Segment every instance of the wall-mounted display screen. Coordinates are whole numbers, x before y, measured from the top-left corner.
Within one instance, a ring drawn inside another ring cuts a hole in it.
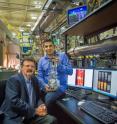
[[[67,11],[67,15],[68,25],[70,25],[70,26],[74,24],[82,19],[86,16],[87,12],[87,6],[81,6],[74,8],[70,9]]]

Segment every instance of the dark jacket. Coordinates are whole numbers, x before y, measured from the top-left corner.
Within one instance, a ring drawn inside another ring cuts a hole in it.
[[[23,117],[24,118],[28,119],[33,117],[34,115],[35,109],[38,105],[42,103],[41,98],[40,100],[41,95],[40,97],[40,92],[37,78],[34,75],[31,80],[33,87],[33,101],[34,107],[30,106],[29,102],[29,98],[27,88],[24,77],[21,73],[16,75],[15,75],[10,78],[7,83],[6,86],[5,99],[3,105],[1,107],[2,111],[5,113],[5,117],[9,119],[10,120],[15,119],[15,121],[22,121]]]

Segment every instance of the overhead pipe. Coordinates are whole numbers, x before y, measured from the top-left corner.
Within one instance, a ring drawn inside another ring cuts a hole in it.
[[[47,12],[45,11],[43,11],[40,16],[38,18],[34,26],[31,30],[33,32],[37,30],[38,28],[39,26],[40,28],[40,25],[43,21],[46,16],[47,16]],[[43,10],[45,9],[44,8],[49,1],[49,0],[47,0],[43,8],[41,9]],[[50,0],[50,3],[48,4],[48,8],[49,8],[53,0]]]
[[[57,1],[53,3],[50,7],[52,7],[52,9],[49,9],[48,7],[47,13],[48,11],[48,15],[42,23],[41,22],[40,29],[44,31],[50,24],[53,20],[53,18],[54,20],[57,16],[63,9],[66,4],[62,1],[57,2]]]
[[[38,17],[38,18],[34,26],[31,30],[32,32],[36,30],[38,29],[36,28],[39,28],[44,31],[50,24],[53,20],[58,15],[60,11],[58,10],[62,10],[68,3],[68,1],[56,0],[51,0],[51,3],[49,3],[48,8],[44,8],[46,7],[46,3],[50,0],[48,0],[45,4],[43,8],[41,9],[46,11],[41,12],[43,13]]]

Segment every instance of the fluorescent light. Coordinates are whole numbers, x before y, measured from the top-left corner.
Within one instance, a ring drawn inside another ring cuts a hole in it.
[[[37,4],[36,6],[35,4],[35,8],[41,8],[43,6],[41,4]]]
[[[38,1],[34,1],[34,4],[38,4]]]
[[[42,3],[39,1],[34,1],[34,3],[35,5],[40,4]]]
[[[42,3],[38,1],[34,1],[35,8],[41,8],[43,6],[41,5]]]
[[[20,32],[24,32],[24,29],[20,27],[19,30]]]
[[[38,18],[35,16],[30,17],[34,20],[36,20]]]
[[[14,32],[12,32],[13,37],[17,36],[16,35],[16,33]]]
[[[31,24],[27,24],[26,26],[31,27]]]

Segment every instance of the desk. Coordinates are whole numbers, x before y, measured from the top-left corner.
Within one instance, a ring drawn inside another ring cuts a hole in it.
[[[77,104],[78,102],[79,101],[71,97],[68,98],[70,99],[65,101],[63,100],[58,100],[56,103],[58,108],[62,108],[60,110],[61,113],[64,113],[64,117],[65,115],[68,116],[71,120],[71,121],[73,120],[74,121],[73,124],[102,124],[102,123],[86,113],[84,111],[80,110],[80,108]],[[67,120],[64,120],[65,119],[63,116],[64,124]],[[71,122],[66,123],[69,124],[67,123],[71,124]]]

